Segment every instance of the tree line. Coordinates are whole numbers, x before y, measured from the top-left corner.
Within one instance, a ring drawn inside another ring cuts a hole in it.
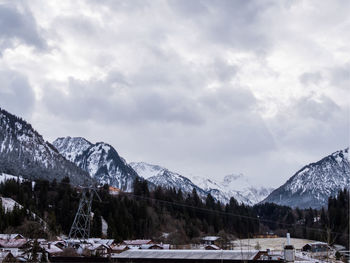
[[[151,238],[160,242],[168,242],[174,244],[198,243],[203,235],[219,235],[224,240],[253,237],[258,234],[273,233],[283,237],[288,231],[294,237],[304,238],[342,244],[348,247],[349,213],[349,192],[345,190],[339,192],[338,196],[330,197],[327,209],[295,209],[270,203],[259,204],[251,207],[237,202],[233,197],[228,204],[223,204],[213,198],[210,194],[204,199],[200,198],[195,189],[190,193],[185,193],[174,188],[149,187],[146,180],[135,179],[133,193],[121,193],[116,196],[110,194],[108,185],[99,188],[98,193],[102,201],[94,200],[92,210],[94,214],[91,226],[91,236],[96,237],[102,237],[102,220],[106,221],[108,225],[106,237],[121,241],[125,239]],[[24,207],[15,207],[11,213],[0,207],[0,232],[20,232],[26,236],[34,238],[45,237],[53,237],[60,234],[68,234],[78,207],[81,190],[71,186],[68,178],[64,178],[61,182],[40,180],[35,182],[10,180],[0,183],[0,195],[12,198]],[[28,211],[35,213],[46,221],[49,229],[44,231]]]

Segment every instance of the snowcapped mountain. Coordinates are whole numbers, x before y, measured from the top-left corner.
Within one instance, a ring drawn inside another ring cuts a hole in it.
[[[274,189],[269,188],[253,186],[250,182],[245,176],[241,174],[236,175],[232,174],[224,177],[223,181],[217,181],[212,179],[208,179],[196,176],[192,177],[192,180],[199,186],[209,193],[216,199],[224,203],[228,203],[231,197],[233,197],[239,202],[244,203],[248,205],[253,205],[259,202],[265,198]]]
[[[74,164],[65,159],[51,144],[45,141],[39,133],[33,129],[31,125],[22,119],[4,110],[0,109],[0,172],[5,172],[17,176],[33,180],[38,179],[44,179],[51,180],[56,179],[59,181],[68,176],[73,184],[82,184],[89,183],[91,179],[88,174],[79,168]]]
[[[272,202],[283,205],[295,207],[306,208],[310,207],[317,208],[328,205],[328,197],[336,195],[338,191],[344,188],[349,188],[350,178],[349,148],[346,149],[335,152],[317,162],[305,166],[297,172],[283,185],[271,193],[263,202]]]
[[[163,167],[142,162],[133,162],[129,164],[138,174],[138,175],[142,177],[156,186],[160,186],[166,188],[170,187],[179,190],[180,188],[183,193],[191,193],[195,188],[198,195],[204,198],[209,194],[204,190],[196,185],[189,179],[177,173],[170,171]]]
[[[111,145],[101,142],[94,144],[81,137],[65,137],[56,139],[53,144],[59,152],[69,160],[73,162],[78,166],[89,173],[91,177],[97,180],[101,184],[108,184],[127,192],[131,191],[134,180],[138,176],[132,167],[128,165],[124,159],[120,157],[116,150]]]
[[[142,162],[129,163],[140,176],[157,185],[164,187],[175,187],[176,189],[180,189],[184,192],[191,192],[194,187],[198,194],[203,197],[210,193],[215,199],[223,203],[228,203],[231,197],[234,197],[238,202],[242,202],[249,205],[252,205],[264,199],[273,189],[259,188],[253,187],[243,175],[227,175],[221,183],[214,180],[195,176],[188,178],[179,174],[157,165],[154,165]]]

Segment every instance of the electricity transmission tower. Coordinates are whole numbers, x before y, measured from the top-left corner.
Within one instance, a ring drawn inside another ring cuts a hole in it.
[[[69,239],[79,239],[83,240],[88,239],[90,235],[91,215],[91,210],[92,202],[94,194],[94,192],[100,201],[102,201],[97,193],[95,188],[89,187],[87,187],[82,189],[82,195],[79,204],[78,210],[76,214],[72,225],[69,234]]]

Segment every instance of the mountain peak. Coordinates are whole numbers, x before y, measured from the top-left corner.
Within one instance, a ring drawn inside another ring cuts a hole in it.
[[[108,184],[124,191],[131,191],[132,189],[133,182],[138,175],[126,162],[124,158],[120,157],[117,151],[110,144],[103,142],[98,142],[94,144],[81,137],[76,137],[74,138],[68,137],[56,139],[53,143],[60,153],[84,170],[88,172],[92,178],[96,179],[101,184]]]
[[[46,142],[40,134],[28,123],[22,119],[0,108],[0,162],[1,172],[8,172],[14,175],[23,175],[23,177],[34,180],[39,179],[53,180],[54,179],[60,180],[68,176],[73,184],[83,184],[88,183],[90,179],[85,172],[64,158],[50,143]]]
[[[294,207],[306,208],[310,207],[319,208],[327,205],[328,199],[331,196],[335,196],[338,192],[344,188],[349,188],[350,179],[349,148],[343,150],[337,151],[327,156],[316,162],[308,164],[298,171],[283,185],[271,193],[263,202],[273,202],[282,205],[286,205]]]
[[[87,149],[92,145],[92,143],[82,137],[72,137],[69,136],[65,137],[60,137],[58,138],[52,143],[59,152],[68,160],[72,162],[74,162],[77,156]]]

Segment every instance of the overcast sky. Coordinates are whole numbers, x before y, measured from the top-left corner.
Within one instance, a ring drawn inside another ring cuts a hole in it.
[[[346,148],[349,143],[350,33],[350,1],[311,1],[188,0],[150,1],[142,0],[40,1],[34,0],[28,1],[0,0],[0,107],[25,118],[49,141],[62,136],[82,136],[93,142],[103,141],[112,144],[127,161],[143,161],[164,166],[185,175],[191,174],[220,179],[225,175],[242,173],[262,185],[279,186],[305,164],[315,161],[337,150]]]

